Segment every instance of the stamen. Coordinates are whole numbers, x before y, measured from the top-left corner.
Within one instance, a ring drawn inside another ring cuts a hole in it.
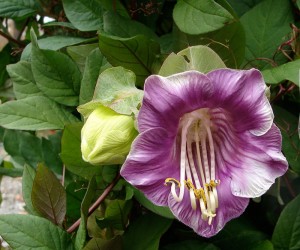
[[[174,178],[167,178],[165,181],[165,183],[166,187],[168,183],[173,183],[177,184],[178,187],[180,187],[180,182]]]
[[[216,212],[216,202],[215,197],[212,191],[209,191],[209,198],[211,207],[211,211],[214,215]]]
[[[190,189],[194,190],[195,188],[191,180],[189,179],[188,178],[185,182],[186,187],[190,190]]]
[[[208,126],[205,122],[205,125],[208,137],[209,144],[210,150],[210,168],[211,174],[210,179],[214,180],[215,178],[215,154],[213,140],[211,132],[210,126]]]
[[[215,208],[212,205],[212,211],[216,209],[217,207],[218,209],[218,198],[217,189],[216,187],[220,184],[220,180],[211,180],[209,183],[205,184],[205,186],[209,193],[209,194],[211,198],[211,194],[214,196],[212,197],[214,201],[213,200]]]
[[[205,183],[205,179],[203,169],[201,157],[200,150],[200,145],[199,147],[200,143],[199,134],[198,129],[199,131],[198,123],[196,123],[195,128],[195,140],[197,155],[198,165],[198,169],[199,167],[201,179],[203,184]]]
[[[218,196],[216,187],[219,183],[219,181],[215,180],[216,176],[215,167],[215,153],[213,139],[210,126],[206,123],[204,123],[205,125],[206,131],[208,136],[208,140],[210,149],[210,170],[211,178],[210,185],[211,189],[210,196],[212,210],[215,214],[216,209],[218,206]]]
[[[194,191],[196,198],[200,200],[201,198],[206,206],[206,204],[207,202],[204,189],[202,188],[198,189],[195,189]]]
[[[196,201],[194,192],[191,188],[189,194],[190,192],[190,196],[191,204],[193,210],[197,210],[195,209],[197,208]]]
[[[197,201],[198,199],[201,213],[201,218],[206,221],[208,221],[208,225],[212,224],[213,219],[216,215],[216,211],[218,207],[218,198],[217,187],[221,181],[216,179],[216,160],[214,143],[211,128],[210,114],[208,113],[208,109],[200,109],[184,115],[181,120],[180,126],[181,130],[180,161],[180,180],[173,178],[167,178],[165,181],[165,185],[171,184],[171,194],[177,202],[181,202],[183,199],[185,186],[188,190],[192,209],[197,210]],[[179,188],[179,196],[177,193],[175,188]],[[196,152],[195,157],[192,155]]]
[[[202,219],[206,221],[207,219],[208,221],[207,211],[206,210],[206,206],[203,200],[201,198],[200,201],[200,207],[202,215],[201,214]]]
[[[208,222],[209,225],[211,225],[213,217],[217,216],[215,215],[217,214],[207,213],[206,216],[209,217]]]
[[[198,176],[195,165],[192,152],[191,139],[189,139],[187,145],[188,158],[189,160],[191,170],[193,178],[195,182],[196,187],[197,189],[201,188],[200,182]]]
[[[202,162],[201,156],[200,147],[199,128],[198,122],[197,121],[195,128],[195,139],[197,155],[198,164],[198,168],[200,172],[201,180],[203,184],[204,186],[206,182],[205,179],[208,180],[209,180],[209,178],[205,178]],[[200,206],[202,214],[204,213],[206,214],[210,213],[211,209],[210,199],[208,191],[206,187],[203,192],[204,192],[203,199],[204,203],[200,201]],[[202,134],[201,143],[202,144],[203,142],[203,136]],[[206,172],[209,171],[207,166],[205,169]],[[208,216],[204,215],[205,219],[206,220]],[[207,160],[207,156],[205,153],[206,158]],[[205,206],[203,207],[201,209],[201,206]],[[206,152],[206,148],[205,146],[205,150]],[[207,208],[207,209],[205,208],[206,206]],[[208,164],[208,159],[207,162]],[[207,177],[207,172],[206,175]]]
[[[206,143],[206,135],[205,135],[201,137],[201,141],[202,151],[203,161],[205,173],[206,183],[209,183],[210,179],[211,179],[210,176],[208,162],[207,152]]]

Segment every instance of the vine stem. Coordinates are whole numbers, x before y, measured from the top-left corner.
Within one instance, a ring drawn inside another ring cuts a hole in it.
[[[21,42],[15,39],[9,35],[5,33],[0,30],[0,35],[4,37],[11,42],[17,44],[19,47],[24,48],[25,46],[26,45]]]
[[[108,195],[115,185],[116,185],[120,178],[120,174],[118,174],[113,181],[109,184],[104,191],[94,203],[89,209],[88,214],[89,217],[98,207],[104,200]],[[68,233],[72,233],[79,227],[81,220],[81,218],[79,218],[75,223],[70,226],[67,230]]]

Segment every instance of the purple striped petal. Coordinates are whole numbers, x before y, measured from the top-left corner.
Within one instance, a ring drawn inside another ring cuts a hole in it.
[[[244,143],[242,155],[241,163],[237,168],[231,168],[232,177],[231,188],[233,194],[242,197],[258,197],[265,193],[275,181],[276,178],[282,176],[287,171],[288,165],[286,159],[280,151],[281,145],[281,137],[279,129],[274,124],[269,131],[262,136],[256,137],[251,134],[248,134],[248,141],[252,141],[252,144]]]
[[[249,199],[247,198],[236,197],[231,193],[230,182],[231,181],[229,177],[223,178],[221,183],[222,187],[218,190],[219,196],[219,208],[216,216],[213,220],[210,226],[207,221],[202,220],[201,215],[199,212],[199,204],[197,204],[197,210],[193,210],[190,203],[188,191],[186,191],[183,201],[179,203],[175,201],[172,195],[169,196],[169,206],[173,214],[182,222],[186,225],[190,227],[198,234],[205,237],[211,237],[218,233],[224,226],[228,221],[241,215],[244,211],[249,203]]]
[[[167,205],[167,198],[169,194],[169,189],[164,186],[165,179],[171,176],[178,179],[179,174],[179,170],[174,172],[174,170],[178,169],[178,158],[177,160],[173,153],[174,143],[175,138],[169,136],[166,130],[161,128],[154,128],[140,134],[134,141],[130,152],[121,170],[121,175],[132,185],[140,189],[145,194],[147,198],[151,200],[158,205]]]
[[[209,73],[207,75],[212,81],[215,88],[214,97],[215,107],[218,106],[230,112],[234,121],[236,128],[240,131],[244,131],[248,130],[255,135],[261,135],[270,129],[274,117],[272,109],[265,95],[265,89],[266,87],[261,73],[257,69],[243,70],[219,69],[221,70],[216,70]]]
[[[155,75],[148,77],[145,83],[145,91],[142,105],[138,117],[138,126],[140,133],[148,129],[156,127],[161,127],[176,133],[180,117],[181,117],[186,113],[196,109],[208,106],[213,91],[213,87],[209,79],[205,75],[195,71],[194,71],[177,74],[169,77],[163,77]]]

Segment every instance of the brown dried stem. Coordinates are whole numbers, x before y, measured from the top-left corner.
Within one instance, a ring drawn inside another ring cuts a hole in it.
[[[19,47],[24,48],[26,45],[20,41],[19,41],[7,34],[0,30],[0,35],[4,37],[11,42],[18,45]]]
[[[89,209],[88,214],[89,217],[99,206],[105,199],[113,188],[116,185],[120,178],[120,174],[119,173],[111,183],[110,185],[106,187],[106,188],[104,191],[94,203]],[[79,218],[74,224],[70,226],[67,230],[68,233],[72,233],[79,227],[81,220],[81,218]]]

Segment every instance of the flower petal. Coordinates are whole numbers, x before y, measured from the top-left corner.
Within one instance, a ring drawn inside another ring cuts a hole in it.
[[[170,191],[169,187],[164,186],[165,179],[170,177],[178,179],[179,173],[179,166],[178,159],[175,158],[173,150],[175,144],[174,143],[175,138],[169,136],[167,131],[162,128],[153,128],[155,129],[150,129],[140,134],[134,141],[130,152],[120,172],[123,177],[132,185],[136,187],[144,193],[148,199],[158,205],[167,205],[167,198]]]
[[[280,150],[281,144],[281,137],[279,129],[274,124],[271,129],[263,136],[257,137],[250,135],[249,136],[254,146],[245,154],[246,157],[239,170],[233,168],[232,177],[231,189],[234,195],[242,197],[258,197],[265,193],[275,181],[276,178],[282,176],[287,171],[288,165],[286,158],[283,155]]]
[[[195,71],[190,71],[166,77],[163,77],[156,75],[151,76],[146,79],[143,103],[138,116],[138,126],[140,133],[150,128],[162,127],[170,131],[177,132],[177,127],[180,119],[185,113],[193,111],[193,110],[209,106],[209,101],[213,92],[213,88],[209,80],[205,75]]]
[[[223,108],[231,112],[236,128],[240,131],[244,131],[248,130],[255,135],[261,135],[265,133],[269,130],[273,122],[274,114],[265,94],[265,83],[261,74],[257,69],[246,70],[218,69],[207,74],[213,83],[215,88],[214,96],[215,106]]]
[[[199,209],[199,204],[197,204],[197,209],[193,210],[190,203],[188,191],[186,191],[184,197],[183,201],[179,203],[175,201],[172,195],[169,196],[168,202],[171,210],[174,215],[182,222],[186,225],[192,228],[197,233],[205,237],[211,237],[218,233],[224,226],[228,221],[241,215],[247,207],[249,200],[248,198],[243,198],[232,195],[230,188],[230,177],[224,176],[221,183],[218,187],[219,205],[217,209],[216,217],[214,217],[211,225],[208,225],[208,222],[203,220],[201,217],[201,213]]]
[[[274,124],[267,133],[261,136],[255,136],[250,133],[239,134],[232,128],[219,125],[219,130],[214,135],[216,143],[215,147],[216,151],[216,163],[218,174],[220,179],[224,176],[228,176],[232,178],[231,185],[231,190],[234,195],[241,197],[246,197],[251,198],[260,196],[266,192],[274,182],[276,178],[284,174],[287,169],[287,162],[280,150],[281,146],[281,137],[278,129]]]

